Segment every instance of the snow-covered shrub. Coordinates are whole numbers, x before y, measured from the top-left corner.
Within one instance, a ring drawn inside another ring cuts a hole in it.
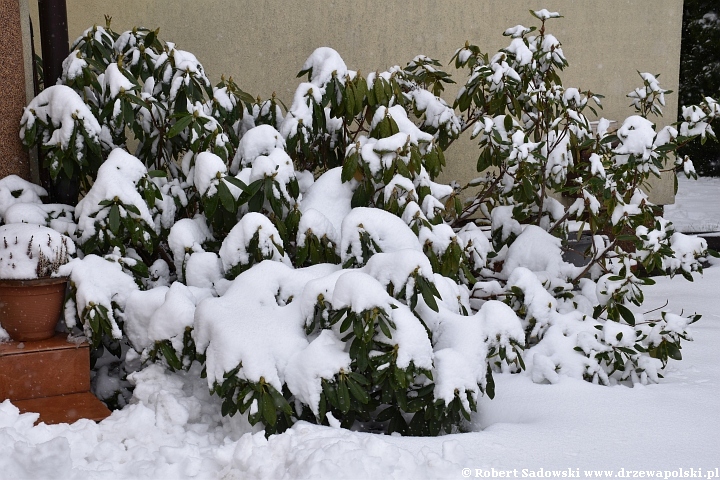
[[[440,97],[450,79],[438,61],[419,55],[406,65],[363,76],[350,69],[335,50],[320,47],[304,62],[299,76],[306,76],[285,113],[278,98],[254,100],[229,78],[212,87],[196,57],[158,39],[156,31],[138,28],[121,34],[95,26],[75,42],[59,86],[50,87],[25,110],[22,131],[27,145],[41,143],[62,166],[57,172],[81,175],[82,198],[74,212],[77,225],[65,226],[87,256],[63,267],[74,283],[65,322],[122,359],[161,363],[172,369],[189,369],[194,362],[202,363],[211,391],[223,398],[223,414],[245,413],[251,423],[263,422],[267,434],[284,430],[298,420],[369,430],[424,435],[461,429],[482,394],[494,395],[493,372],[517,373],[526,369],[536,382],[555,382],[562,374],[605,384],[658,381],[668,360],[680,358],[680,340],[689,339],[687,325],[698,318],[634,313],[627,305],[643,303],[642,290],[654,270],[691,277],[708,251],[704,242],[675,232],[646,198],[646,180],[672,165],[672,153],[689,138],[713,134],[710,125],[720,112],[714,99],[684,110],[684,122],[658,130],[648,116],[660,114],[666,92],[651,74],[641,74],[643,85],[629,95],[638,111],[613,132],[604,118],[593,128],[586,114],[599,107],[601,95],[562,85],[559,75],[567,64],[559,42],[545,27],[558,14],[542,10],[533,13],[542,26],[508,28],[509,46],[491,57],[469,43],[455,52],[455,65],[470,71],[452,106]],[[479,143],[478,178],[464,186],[439,184],[435,180],[447,161],[445,151],[467,129]],[[585,266],[577,267],[562,259],[571,233],[590,237]],[[128,132],[138,145],[134,156],[124,151]],[[693,174],[690,160],[677,159],[689,175]],[[32,191],[11,196],[34,202]],[[2,207],[11,201],[0,187]],[[98,151],[104,163],[89,161]]]

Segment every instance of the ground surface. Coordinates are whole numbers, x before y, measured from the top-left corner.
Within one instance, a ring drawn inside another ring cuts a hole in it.
[[[622,475],[711,478],[720,466],[720,414],[720,263],[691,283],[681,278],[663,279],[647,289],[645,309],[659,308],[669,299],[668,308],[677,313],[702,313],[703,319],[690,328],[696,341],[684,343],[683,361],[672,363],[660,384],[630,388],[622,386],[604,387],[566,378],[553,385],[536,385],[525,375],[496,375],[496,399],[482,401],[473,420],[473,432],[436,438],[409,438],[370,435],[300,423],[284,434],[265,439],[263,433],[249,426],[241,417],[222,419],[218,401],[208,396],[206,385],[191,376],[169,375],[154,366],[138,375],[134,403],[99,424],[83,420],[72,425],[34,426],[35,414],[20,415],[8,400],[0,405],[0,479],[37,478],[83,479],[150,478],[156,479],[207,478],[373,478],[460,478],[499,475],[499,470],[508,470],[509,478],[593,477],[618,478]],[[676,205],[666,208],[666,215],[683,231],[716,231],[720,222],[720,179],[702,179],[695,185],[682,180]]]

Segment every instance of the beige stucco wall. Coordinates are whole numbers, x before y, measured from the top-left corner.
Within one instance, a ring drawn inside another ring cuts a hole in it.
[[[636,70],[659,74],[662,85],[677,92],[683,0],[605,0],[601,1],[517,0],[372,1],[310,0],[295,2],[276,0],[155,0],[67,0],[69,32],[71,40],[92,24],[104,25],[103,14],[111,15],[113,28],[120,31],[139,25],[161,29],[161,38],[195,54],[215,83],[222,73],[233,77],[241,87],[252,94],[267,97],[274,92],[288,104],[299,81],[295,77],[305,59],[318,46],[329,46],[337,50],[351,69],[366,72],[406,63],[420,52],[448,63],[455,50],[468,40],[491,54],[509,43],[501,34],[504,28],[518,24],[531,25],[538,23],[527,10],[545,8],[561,12],[565,18],[549,22],[549,30],[561,41],[570,66],[563,78],[566,85],[599,92],[606,96],[603,117],[620,120],[632,113],[625,95],[641,83]],[[469,180],[475,176],[476,153],[471,141],[467,141],[453,146],[448,153],[449,166],[443,179]],[[672,179],[669,174],[663,188],[654,188],[653,199],[658,203],[672,203]],[[665,122],[675,119],[677,95],[668,97]],[[453,91],[448,91],[447,100],[452,101]],[[30,0],[35,10],[38,3]]]

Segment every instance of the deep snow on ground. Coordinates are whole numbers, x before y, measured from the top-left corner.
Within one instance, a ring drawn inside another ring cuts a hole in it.
[[[686,178],[681,174],[678,178],[678,193],[674,204],[665,206],[665,217],[674,223],[677,231],[693,233],[698,232],[711,232],[720,231],[720,178],[714,177],[699,177],[697,181]]]
[[[0,403],[0,479],[35,478],[83,479],[150,478],[156,479],[209,478],[378,478],[465,478],[469,467],[471,477],[503,469],[520,478],[561,469],[585,479],[585,470],[601,470],[615,473],[621,470],[660,470],[661,477],[682,472],[706,475],[719,466],[720,418],[717,411],[720,404],[720,263],[691,283],[680,277],[673,279],[662,278],[646,291],[645,311],[664,306],[676,313],[700,313],[704,317],[690,328],[696,341],[684,343],[682,362],[672,362],[660,384],[605,387],[567,378],[554,385],[534,384],[527,375],[495,375],[497,398],[481,400],[471,433],[424,438],[373,435],[300,423],[285,433],[265,439],[263,432],[249,426],[241,416],[221,418],[219,401],[207,393],[207,384],[196,375],[170,374],[155,365],[136,375],[135,402],[98,424],[86,420],[71,424],[32,426],[37,414],[20,414],[9,401]],[[702,229],[684,225],[720,225],[720,179],[701,179],[697,185],[682,181],[676,206],[667,208],[666,214],[685,231]]]

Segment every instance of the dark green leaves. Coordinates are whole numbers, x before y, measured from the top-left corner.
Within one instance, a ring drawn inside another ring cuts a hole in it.
[[[635,324],[635,319],[634,315],[628,308],[623,305],[617,303],[616,307],[620,313],[622,317],[629,325],[634,326]]]
[[[217,183],[217,188],[219,199],[223,206],[227,211],[234,212],[237,210],[235,204],[235,199],[226,184],[222,181]]]
[[[173,138],[189,126],[192,121],[194,117],[191,115],[186,115],[179,118],[172,126],[167,133],[168,138]]]
[[[117,234],[119,230],[120,224],[120,215],[119,208],[117,204],[113,204],[110,210],[109,216],[108,218],[110,230],[114,233]]]

